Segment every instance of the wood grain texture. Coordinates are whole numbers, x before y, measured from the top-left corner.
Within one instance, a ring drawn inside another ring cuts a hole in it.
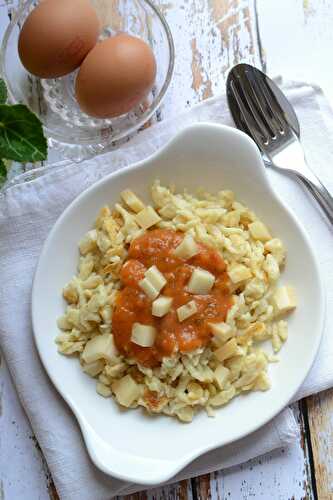
[[[150,490],[137,493],[137,494],[119,497],[117,497],[117,500],[193,500],[197,497],[194,494],[193,496],[191,480],[187,481],[182,481],[176,484],[166,486],[159,488],[155,488]]]
[[[216,500],[248,500],[252,498],[261,498],[265,500],[269,498],[283,500],[291,499],[296,500],[313,500],[311,475],[310,468],[306,453],[305,427],[303,423],[303,418],[299,407],[296,403],[292,408],[301,430],[301,439],[286,449],[277,450],[235,467],[208,475],[202,476],[193,480],[196,486],[198,500],[205,500],[209,499]],[[292,465],[292,471],[287,467]]]
[[[23,411],[15,391],[7,367],[2,357],[0,365],[0,399],[1,403],[0,426],[0,500],[19,500],[25,498],[30,499],[26,496],[34,491],[34,496],[29,497],[44,500],[49,499],[49,489],[52,490],[52,485],[47,467],[43,459],[35,437],[32,432],[28,421]]]
[[[331,500],[333,497],[333,406],[333,390],[329,390],[307,398],[308,419],[310,431],[313,459],[313,464],[316,480],[317,495],[320,500]]]
[[[174,116],[207,97],[224,92],[226,76],[229,68],[237,62],[246,61],[260,66],[262,62],[254,0],[155,0],[166,16],[174,36],[176,51],[176,61],[174,78],[163,105],[159,117],[164,119]],[[230,469],[128,497],[132,500],[243,500],[259,499],[288,500],[314,499],[311,484],[313,480],[309,458],[308,447],[309,438],[303,416],[296,405],[294,409],[302,434],[302,439],[286,450],[280,450]],[[271,74],[283,73],[295,78],[310,78],[315,71],[318,82],[333,89],[332,72],[322,71],[327,60],[331,55],[333,40],[333,3],[327,0],[257,0],[260,31]],[[5,365],[0,366],[0,398],[2,402],[0,418],[0,500],[48,500],[58,500],[50,475],[17,397]],[[331,397],[316,396],[309,401],[308,412],[312,449],[318,481],[318,499],[332,499],[332,459],[325,456],[332,448]],[[5,0],[0,3],[0,35],[8,22],[8,13],[18,4],[18,0]],[[117,10],[119,0],[110,0],[110,11],[116,24],[120,22]],[[58,157],[52,156],[53,162]]]
[[[161,109],[161,115],[164,119],[175,116],[184,110],[207,98],[224,92],[227,72],[231,66],[237,62],[246,61],[261,65],[260,54],[257,41],[254,0],[188,0],[184,1],[156,0],[156,3],[165,14],[174,38],[176,54],[174,77]]]

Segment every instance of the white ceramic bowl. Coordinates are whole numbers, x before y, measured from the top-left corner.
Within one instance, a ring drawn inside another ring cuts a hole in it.
[[[69,206],[56,223],[46,242],[40,258],[33,287],[32,312],[36,344],[43,363],[51,379],[78,419],[91,459],[101,470],[118,478],[144,484],[154,484],[168,480],[191,461],[208,450],[227,444],[256,430],[280,412],[288,403],[301,385],[313,362],[320,342],[324,315],[324,295],[317,263],[308,238],[297,220],[273,191],[257,148],[250,138],[235,129],[213,124],[198,124],[185,129],[165,147],[149,159],[106,177],[83,193]],[[254,210],[268,224],[273,234],[282,238],[288,250],[287,264],[282,280],[295,286],[299,300],[299,306],[289,319],[289,338],[282,350],[280,363],[269,366],[269,373],[272,383],[271,390],[238,397],[225,407],[218,410],[215,418],[208,418],[203,411],[189,424],[183,424],[174,419],[163,416],[149,417],[139,410],[122,411],[112,399],[104,399],[95,393],[95,381],[82,372],[77,361],[58,354],[54,340],[57,334],[56,319],[65,310],[60,290],[75,272],[78,256],[78,241],[91,226],[101,206],[115,203],[124,188],[131,188],[148,202],[150,185],[155,178],[160,178],[163,183],[175,183],[178,189],[186,188],[193,190],[201,186],[213,191],[226,188],[234,190],[237,198]]]

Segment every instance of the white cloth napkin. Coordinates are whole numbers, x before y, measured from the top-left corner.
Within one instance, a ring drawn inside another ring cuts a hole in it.
[[[199,121],[212,121],[231,124],[224,96],[207,101],[173,120],[158,124],[140,134],[120,149],[80,164],[61,164],[35,172],[33,180],[12,185],[0,199],[0,343],[18,393],[47,461],[61,500],[107,500],[115,495],[131,493],[144,487],[110,478],[96,469],[89,459],[75,418],[53,387],[45,373],[36,352],[32,336],[30,313],[30,296],[33,276],[42,245],[52,226],[67,205],[81,192],[95,181],[108,173],[149,155],[187,124]],[[290,84],[284,87],[297,111],[302,127],[302,141],[310,164],[329,189],[333,192],[333,173],[331,163],[333,156],[333,115],[319,88],[302,84]],[[237,464],[291,442],[298,436],[298,428],[291,411],[286,409],[267,425],[249,436],[231,445],[215,450],[196,460],[173,479],[175,481]],[[333,287],[328,287],[333,278],[332,230],[313,201],[295,180],[270,170],[271,179],[275,188],[304,223],[311,238],[315,243],[327,289],[328,306],[333,304]],[[320,352],[314,366],[295,399],[308,395],[333,386],[333,338],[330,334],[333,321],[328,316]]]

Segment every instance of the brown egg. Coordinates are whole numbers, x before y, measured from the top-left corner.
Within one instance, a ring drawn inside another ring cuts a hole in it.
[[[65,75],[76,69],[96,43],[99,35],[100,25],[96,12],[88,0],[43,0],[28,16],[21,30],[18,45],[19,56],[24,67],[31,73],[42,78],[53,78]]]
[[[87,56],[80,69],[76,81],[76,96],[81,109],[90,116],[101,118],[114,117],[126,113],[140,102],[152,88],[156,74],[156,64],[152,50],[142,39],[124,34],[119,34],[97,44]]]

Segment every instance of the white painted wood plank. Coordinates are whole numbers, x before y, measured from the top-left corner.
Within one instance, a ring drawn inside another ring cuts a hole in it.
[[[32,499],[46,500],[49,498],[45,468],[37,442],[34,437],[27,419],[23,411],[11,381],[8,370],[2,358],[0,368],[0,500]]]
[[[252,0],[195,0],[179,1],[157,0],[156,2],[165,14],[171,28],[174,37],[176,56],[174,77],[162,107],[162,114],[163,118],[173,117],[202,100],[211,96],[224,93],[227,71],[234,63],[247,61],[260,66],[260,56],[255,31],[255,14]]]
[[[197,481],[198,487],[198,500],[205,500],[209,497],[213,500],[225,500],[230,499],[247,500],[252,497],[266,499],[286,500],[290,498],[313,500],[310,472],[308,462],[304,457],[304,430],[301,439],[288,448],[277,450],[238,466],[229,469],[204,476]],[[293,408],[301,427],[301,415],[297,403]]]
[[[160,488],[155,488],[148,491],[143,491],[136,494],[125,497],[117,497],[117,500],[178,500],[193,500],[196,498],[193,494],[192,490],[191,481],[183,481],[178,483]]]
[[[285,500],[290,498],[299,499],[305,498],[312,500],[313,498],[308,461],[304,459],[304,446],[303,435],[300,440],[286,449],[277,450],[262,457],[257,458],[242,466],[237,467],[225,473],[223,483],[223,494],[220,494],[220,498],[225,499],[229,498],[234,499],[245,500],[254,496],[258,498],[266,499],[270,498],[274,499]],[[216,476],[212,482],[216,489],[218,494],[221,483]],[[301,416],[296,404],[294,408],[296,416],[300,422]]]
[[[332,389],[307,398],[307,405],[309,426],[311,434],[311,440],[314,463],[314,468],[316,475],[316,484],[317,494],[319,499],[329,499],[333,497],[333,458],[332,454],[333,432],[333,391]]]
[[[333,40],[333,2],[325,0],[278,0],[257,0],[260,32],[263,47],[267,61],[267,71],[274,76],[280,74],[290,79],[313,82],[320,85],[333,101],[333,72],[331,67]]]

